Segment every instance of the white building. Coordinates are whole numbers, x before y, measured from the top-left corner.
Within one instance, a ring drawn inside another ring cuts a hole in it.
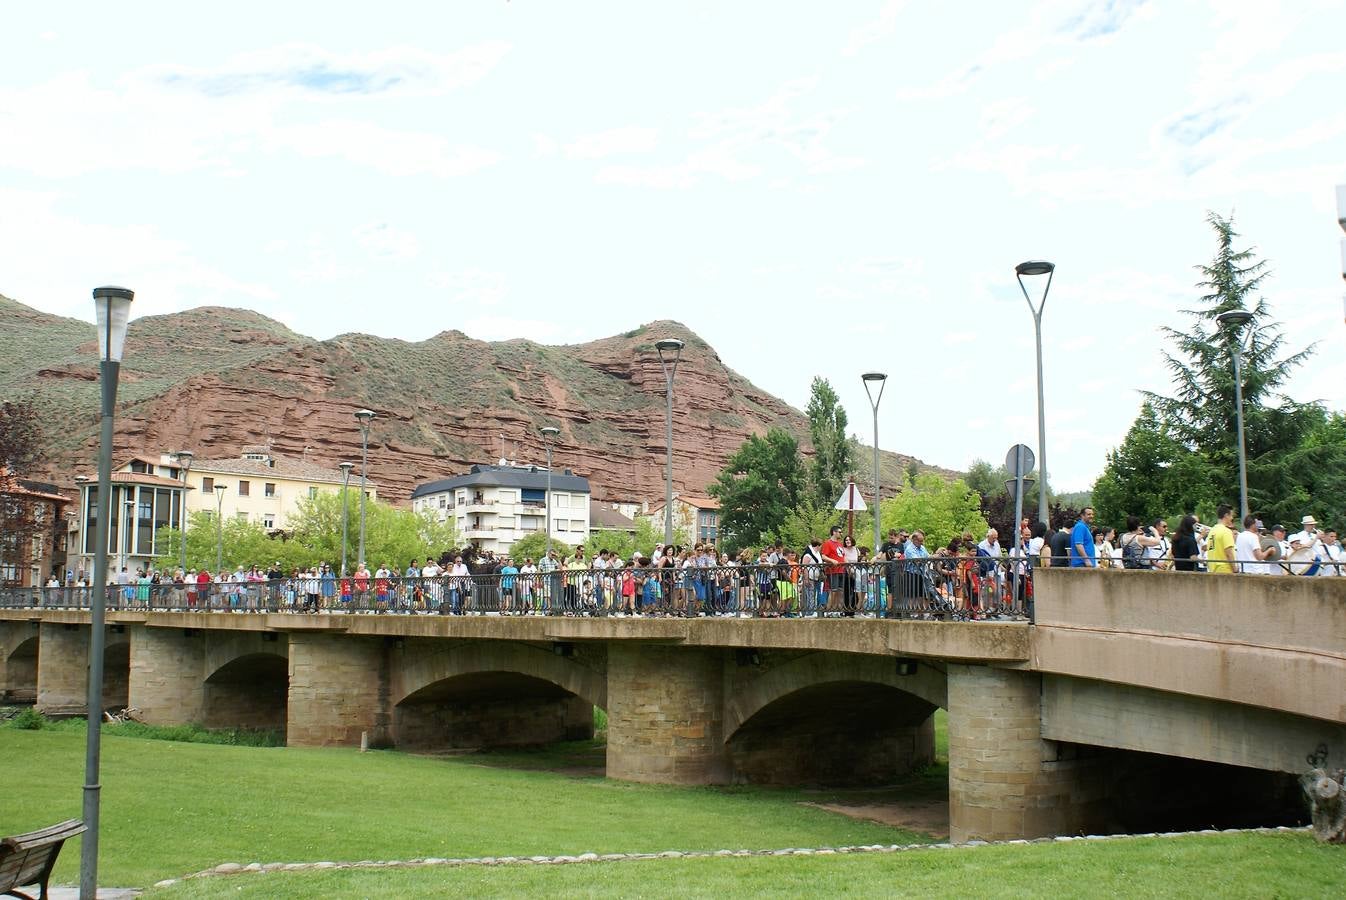
[[[515,541],[531,533],[546,531],[548,473],[545,467],[512,465],[504,462],[498,465],[474,465],[467,475],[417,485],[411,496],[413,510],[434,512],[442,521],[453,517],[460,537],[481,549],[506,553]],[[567,470],[551,473],[552,535],[559,540],[572,544],[584,541],[588,537],[590,488],[588,480]]]

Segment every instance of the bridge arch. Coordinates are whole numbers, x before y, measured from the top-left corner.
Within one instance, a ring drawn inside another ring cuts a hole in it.
[[[814,783],[844,785],[890,783],[912,769],[934,761],[933,712],[947,704],[947,679],[943,672],[918,662],[913,673],[900,676],[895,658],[833,653],[810,653],[771,667],[755,677],[748,673],[731,686],[727,699],[723,732],[726,750],[737,781],[774,784]]]
[[[430,750],[538,744],[593,735],[593,708],[607,706],[606,677],[598,670],[556,653],[547,645],[495,641],[411,647],[403,652],[393,707],[394,743],[401,748]]]
[[[11,702],[30,703],[35,702],[37,695],[37,678],[40,641],[37,635],[33,635],[18,641],[7,653],[4,667],[5,679],[4,690],[0,692],[0,700]]]
[[[130,670],[130,642],[124,634],[109,635],[104,650],[103,705],[104,710],[122,710],[128,706]]]
[[[289,663],[287,645],[255,635],[222,642],[210,648],[207,654],[201,701],[201,724],[208,728],[242,728],[283,732],[286,725],[289,676]]]

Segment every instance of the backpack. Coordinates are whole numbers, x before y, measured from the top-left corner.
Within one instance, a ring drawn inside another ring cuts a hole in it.
[[[1150,568],[1149,562],[1145,557],[1145,549],[1140,544],[1137,538],[1133,535],[1130,540],[1123,545],[1122,554],[1122,565],[1124,569],[1137,570]]]

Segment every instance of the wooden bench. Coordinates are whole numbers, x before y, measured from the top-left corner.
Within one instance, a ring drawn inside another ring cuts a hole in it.
[[[0,839],[0,894],[31,900],[31,895],[20,892],[18,888],[35,884],[39,886],[38,900],[45,900],[48,896],[48,882],[61,848],[66,840],[81,834],[87,829],[81,821],[72,819],[45,829]]]

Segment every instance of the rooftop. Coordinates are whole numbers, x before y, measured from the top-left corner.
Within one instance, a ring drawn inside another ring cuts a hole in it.
[[[595,529],[606,529],[626,531],[634,531],[636,526],[635,521],[613,508],[608,504],[596,502],[590,502],[590,528]]]
[[[548,486],[548,473],[546,467],[499,465],[474,465],[467,474],[425,483],[418,485],[411,494],[412,499],[428,495],[446,492],[461,487],[511,487],[546,490]],[[560,472],[552,472],[550,478],[551,490],[558,491],[590,493],[588,478],[574,475],[568,468]]]
[[[272,455],[264,459],[233,458],[217,459],[197,459],[192,461],[191,472],[195,474],[208,474],[252,475],[259,477],[283,478],[300,481],[342,484],[344,479],[341,471],[306,461]],[[358,473],[353,471],[351,477],[352,482],[358,481]],[[253,448],[244,448],[250,453],[263,452]],[[375,486],[374,482],[366,480],[366,486]]]

